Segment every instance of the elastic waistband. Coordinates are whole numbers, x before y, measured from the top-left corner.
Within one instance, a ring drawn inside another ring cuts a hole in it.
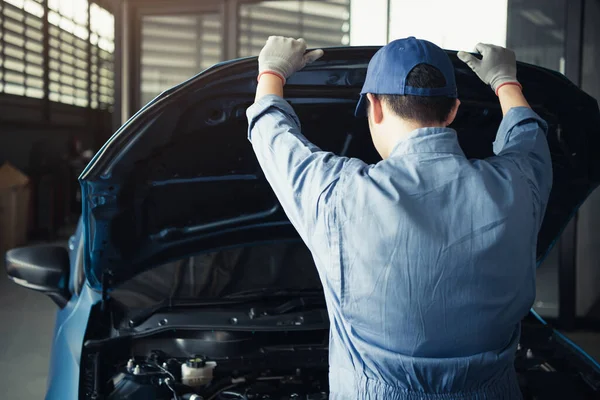
[[[483,384],[476,390],[452,393],[429,393],[417,391],[412,391],[390,385],[374,379],[362,378],[356,379],[354,383],[350,382],[338,382],[330,386],[331,393],[329,399],[334,400],[358,399],[363,400],[378,400],[382,399],[387,400],[521,400],[522,396],[515,370],[510,369],[492,381]]]

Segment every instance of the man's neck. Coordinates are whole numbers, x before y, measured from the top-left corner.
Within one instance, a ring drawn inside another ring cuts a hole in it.
[[[389,156],[398,143],[408,138],[415,130],[423,128],[442,128],[446,126],[438,123],[428,124],[423,124],[415,121],[402,119],[398,118],[390,122],[386,127],[385,138],[386,136],[386,146],[387,154],[385,158],[389,157]]]

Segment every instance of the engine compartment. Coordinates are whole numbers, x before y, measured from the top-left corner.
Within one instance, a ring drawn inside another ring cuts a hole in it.
[[[80,399],[93,400],[105,399],[112,400],[324,399],[328,398],[329,320],[322,288],[309,251],[300,241],[229,249],[193,256],[151,269],[110,291],[110,296],[92,307],[81,360]],[[600,393],[600,367],[531,312],[522,322],[520,343],[515,355],[515,365],[524,399],[580,399],[597,398]]]
[[[322,288],[309,251],[300,241],[222,250],[190,257],[149,270],[110,291],[110,296],[92,307],[81,360],[80,400],[123,400],[328,399],[329,320]],[[515,355],[515,365],[524,399],[580,399],[597,398],[600,393],[600,368],[565,338],[531,313],[522,321],[520,343]]]
[[[81,366],[80,399],[135,400],[149,400],[300,399],[328,399],[328,362],[327,329],[310,331],[249,332],[243,331],[194,331],[176,330],[138,337],[117,337],[101,342],[88,341],[84,349]],[[530,316],[523,321],[521,340],[515,356],[515,365],[524,399],[596,399],[600,391],[600,375],[596,369],[550,328]]]
[[[184,400],[221,399],[327,399],[327,372],[319,369],[272,370],[266,369],[260,372],[244,374],[240,371],[228,371],[232,375],[223,377],[212,374],[219,364],[215,361],[208,361],[198,356],[182,360],[162,356],[153,352],[149,357],[129,359],[126,366],[110,379],[107,389],[107,399],[154,399],[161,400],[180,399]]]
[[[190,332],[180,331],[171,336],[163,334],[148,338],[119,341],[112,345],[112,351],[103,346],[86,355],[80,388],[80,398],[88,399],[127,400],[146,399],[150,400],[251,399],[328,399],[328,351],[326,343],[327,331],[277,333],[273,332],[230,332],[218,331]],[[185,355],[194,350],[204,350],[203,354]],[[273,345],[265,345],[269,341]]]

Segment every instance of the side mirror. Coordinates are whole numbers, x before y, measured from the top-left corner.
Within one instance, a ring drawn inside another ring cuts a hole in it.
[[[6,269],[9,278],[16,283],[26,288],[42,292],[48,295],[60,308],[64,308],[71,296],[68,288],[70,269],[69,256],[66,248],[54,245],[39,245],[35,246],[12,249],[6,253]]]

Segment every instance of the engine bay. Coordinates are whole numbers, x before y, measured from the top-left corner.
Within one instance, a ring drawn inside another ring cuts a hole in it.
[[[239,351],[248,346],[247,342],[261,342],[268,339],[271,334],[244,332],[216,332],[179,332],[178,338],[150,338],[130,342],[130,354],[127,359],[117,356],[118,353],[101,351],[88,354],[80,388],[81,398],[89,399],[128,400],[145,399],[149,400],[268,399],[328,399],[328,379],[327,346],[321,343],[306,344],[261,346],[252,351]],[[211,341],[215,348],[211,356],[196,354],[187,357],[183,354],[188,350],[205,348]],[[162,345],[171,352],[167,353],[158,349],[147,349]],[[313,338],[324,337],[313,333],[306,335]],[[228,355],[223,349],[237,349]],[[293,335],[288,338],[294,340]]]
[[[298,332],[192,331],[173,330],[138,338],[116,338],[106,341],[86,344],[82,358],[80,388],[80,399],[135,400],[189,400],[264,399],[280,400],[295,399],[328,399],[328,361],[327,330]],[[523,322],[521,340],[515,356],[515,365],[524,399],[596,399],[600,391],[600,374],[578,353],[572,351],[554,331],[530,316]]]
[[[80,368],[79,398],[89,400],[127,400],[314,399],[329,399],[329,320],[322,288],[308,249],[297,241],[278,245],[271,244],[196,256],[149,270],[111,291],[110,297],[93,306],[85,336]],[[545,399],[553,400],[598,398],[600,393],[600,367],[564,336],[550,327],[533,311],[521,322],[521,333],[514,363],[524,400]]]
[[[217,400],[226,399],[328,399],[326,371],[306,369],[284,370],[273,371],[266,369],[259,373],[242,374],[237,371],[232,371],[230,376],[222,377],[213,374],[219,363],[214,361],[208,361],[198,355],[185,360],[163,357],[155,352],[146,358],[130,358],[125,367],[109,380],[106,399],[161,399],[203,400],[213,399]]]

